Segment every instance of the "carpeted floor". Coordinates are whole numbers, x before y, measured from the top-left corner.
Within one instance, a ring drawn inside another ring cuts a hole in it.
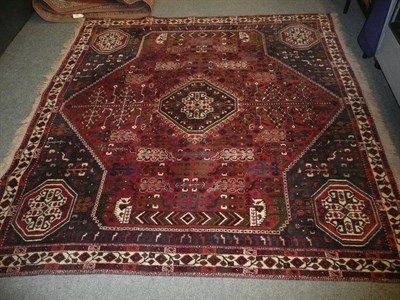
[[[400,284],[315,282],[293,281],[275,281],[239,279],[120,276],[91,275],[89,276],[47,276],[8,278],[0,278],[0,299],[173,299],[295,299],[395,299],[400,294]],[[239,15],[285,13],[322,12],[337,12],[344,29],[346,43],[353,51],[362,72],[366,78],[366,83],[373,92],[370,105],[378,107],[378,114],[374,115],[375,119],[382,124],[378,129],[384,144],[392,169],[399,169],[400,137],[398,133],[400,110],[387,85],[381,72],[373,67],[373,60],[361,60],[361,53],[356,42],[356,37],[363,23],[363,17],[354,0],[347,15],[340,14],[345,1],[331,0],[287,1],[251,0],[244,1],[236,0],[193,1],[187,0],[157,0],[154,12],[156,16],[216,15]],[[66,42],[73,36],[74,24],[48,24],[34,15],[0,59],[0,101],[3,108],[0,113],[0,161],[5,157],[15,134],[21,123],[28,115],[31,110],[31,106],[38,94],[38,90]]]

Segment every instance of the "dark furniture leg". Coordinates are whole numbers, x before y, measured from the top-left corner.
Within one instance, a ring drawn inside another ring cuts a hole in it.
[[[381,67],[378,61],[375,59],[375,63],[374,64],[375,68],[381,70]]]
[[[343,13],[347,13],[351,2],[351,0],[346,0],[346,1]]]

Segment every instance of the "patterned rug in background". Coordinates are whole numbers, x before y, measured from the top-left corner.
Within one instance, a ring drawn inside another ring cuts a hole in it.
[[[77,22],[83,18],[103,18],[126,19],[146,17],[150,15],[154,6],[154,0],[32,0],[32,5],[37,14],[46,21],[55,22]]]
[[[75,41],[48,86],[11,166],[0,182],[0,268],[2,276],[53,273],[98,273],[290,278],[334,280],[398,281],[400,277],[399,195],[361,91],[337,38],[331,17],[323,14],[266,16],[122,20],[90,19],[84,23]]]

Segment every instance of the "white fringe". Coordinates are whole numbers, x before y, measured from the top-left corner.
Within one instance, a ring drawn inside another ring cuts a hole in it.
[[[39,94],[36,98],[32,105],[31,110],[27,117],[20,122],[20,126],[17,130],[5,157],[0,163],[0,178],[2,178],[8,171],[12,164],[15,159],[18,149],[22,146],[23,140],[37,110],[41,102],[43,93],[49,85],[64,59],[74,42],[80,30],[83,25],[83,20],[76,24],[76,26],[73,32],[73,36],[67,40],[63,46],[57,60],[51,65],[48,75],[44,76],[43,82],[37,87],[37,91],[39,91]]]

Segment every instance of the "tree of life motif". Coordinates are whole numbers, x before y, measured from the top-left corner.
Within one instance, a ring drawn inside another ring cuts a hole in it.
[[[78,106],[88,109],[84,112],[82,124],[88,128],[91,128],[97,121],[102,120],[102,124],[101,128],[104,129],[109,121],[114,123],[117,129],[128,120],[131,114],[136,108],[140,107],[140,102],[137,102],[134,98],[134,92],[128,87],[121,90],[117,94],[117,87],[115,85],[111,99],[108,98],[103,87],[101,87],[92,93],[89,99],[89,104],[84,106]]]

